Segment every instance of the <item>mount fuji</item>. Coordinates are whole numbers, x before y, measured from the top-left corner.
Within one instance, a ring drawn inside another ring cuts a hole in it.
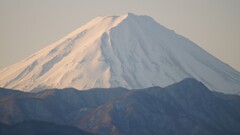
[[[95,88],[124,87],[130,89],[136,89],[145,88],[153,86],[159,86],[164,87],[182,80],[185,78],[195,78],[205,84],[209,89],[225,93],[236,94],[240,94],[240,73],[208,53],[189,40],[164,27],[148,16],[140,16],[129,13],[119,16],[114,16],[98,17],[69,34],[65,37],[23,60],[0,71],[0,87],[16,89],[24,91],[30,91],[34,92],[49,88],[60,88],[73,87],[81,90]]]

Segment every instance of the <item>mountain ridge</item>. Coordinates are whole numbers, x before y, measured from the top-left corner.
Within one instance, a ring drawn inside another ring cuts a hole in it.
[[[57,89],[46,90],[36,93],[21,92],[11,91],[0,96],[0,123],[3,123],[12,125],[26,121],[36,120],[37,121],[44,121],[57,124],[74,126],[86,131],[97,134],[112,135],[157,135],[161,134],[172,135],[227,135],[238,135],[240,132],[240,109],[239,105],[240,101],[240,96],[220,93],[211,91],[202,83],[192,78],[189,78],[167,87],[163,88],[157,86],[144,89],[133,90],[129,90],[122,88],[93,89],[89,90],[81,91],[71,88],[59,90]]]

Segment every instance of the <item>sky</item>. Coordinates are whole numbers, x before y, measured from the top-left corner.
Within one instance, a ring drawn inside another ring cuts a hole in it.
[[[43,48],[60,39],[69,33],[98,16],[121,15],[130,12],[139,15],[147,15],[152,17],[159,23],[196,43],[196,44],[227,64],[240,71],[240,0],[0,0],[0,69],[17,62],[38,51]]]

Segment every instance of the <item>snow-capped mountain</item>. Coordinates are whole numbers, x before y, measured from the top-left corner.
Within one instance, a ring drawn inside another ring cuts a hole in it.
[[[57,42],[43,49],[22,61],[8,67],[0,71],[0,87],[17,89],[25,91],[39,91],[48,88],[57,88],[74,87],[78,89],[86,89],[100,87],[123,87],[133,89],[144,88],[154,86],[159,86],[163,87],[178,82],[182,79],[192,77],[202,82],[210,89],[226,93],[233,93],[235,94],[240,92],[240,73],[235,70],[214,57],[189,40],[181,36],[159,24],[150,17],[146,16],[138,16],[130,13],[119,16],[98,17],[76,30]]]

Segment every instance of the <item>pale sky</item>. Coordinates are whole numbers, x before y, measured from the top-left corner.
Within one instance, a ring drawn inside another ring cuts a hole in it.
[[[91,20],[97,16],[120,15],[129,12],[139,15],[148,15],[154,18],[159,23],[194,42],[207,51],[224,62],[230,65],[234,68],[240,71],[240,0],[0,0],[0,69],[19,61],[41,49],[58,40],[77,28]]]

